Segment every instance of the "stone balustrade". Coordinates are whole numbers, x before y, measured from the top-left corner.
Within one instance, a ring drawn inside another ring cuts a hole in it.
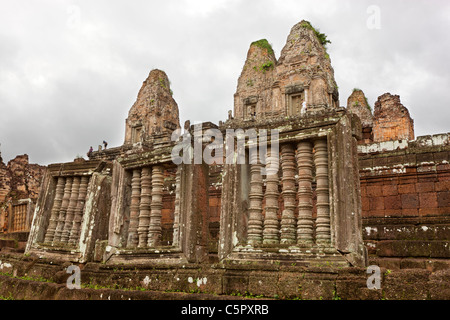
[[[87,194],[87,189],[89,182],[89,177],[85,176],[79,176],[63,177],[61,176],[57,178],[55,193],[50,219],[43,243],[51,245],[56,245],[60,244],[69,245],[75,245],[79,239],[80,234],[81,222]]]

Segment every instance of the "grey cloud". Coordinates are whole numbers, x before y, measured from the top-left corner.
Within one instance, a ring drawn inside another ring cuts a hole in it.
[[[272,44],[278,57],[292,26],[304,18],[325,33],[332,42],[328,49],[340,91],[340,102],[343,107],[354,86],[363,89],[372,105],[381,94],[388,92],[399,94],[404,105],[410,109],[418,135],[447,132],[450,110],[445,103],[449,101],[450,65],[445,63],[450,47],[447,31],[450,26],[448,1],[414,1],[414,5],[401,1],[285,1],[264,0],[252,1],[135,1],[131,2],[102,0],[94,3],[75,1],[53,3],[28,1],[25,10],[16,1],[5,1],[0,12],[0,124],[0,140],[3,159],[8,160],[18,154],[29,153],[31,161],[43,164],[71,161],[78,155],[84,156],[91,144],[95,148],[105,138],[111,146],[122,145],[124,136],[124,122],[142,83],[152,68],[164,69],[169,76],[182,120],[219,122],[226,119],[228,110],[232,109],[234,93],[250,42],[266,37]],[[378,5],[381,13],[381,30],[368,30],[367,25],[369,5]]]

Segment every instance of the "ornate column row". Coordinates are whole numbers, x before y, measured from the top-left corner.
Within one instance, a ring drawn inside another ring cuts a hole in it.
[[[70,200],[71,191],[72,189],[73,177],[69,177],[65,179],[65,181],[64,194],[63,194],[61,207],[59,211],[56,228],[53,240],[52,239],[53,244],[55,244],[61,242],[61,239],[65,221],[65,219],[69,204]]]
[[[44,239],[44,243],[50,243],[54,244],[63,243],[67,243],[75,245],[79,238],[81,224],[89,180],[89,177],[85,176],[82,177],[76,176],[74,177],[58,177],[55,192],[55,196],[50,216],[49,223]]]
[[[51,243],[53,240],[55,233],[58,221],[59,216],[59,212],[61,207],[63,195],[64,194],[65,178],[63,177],[58,177],[57,184],[55,192],[56,194],[54,200],[53,206],[51,211],[51,215],[48,226],[44,241],[46,243]]]
[[[277,164],[278,158],[269,150],[266,162],[266,189],[263,195],[263,181],[261,173],[262,164],[257,164],[256,158],[251,159],[250,174],[250,188],[249,197],[250,201],[248,227],[247,232],[249,245],[266,244],[298,244],[302,246],[311,246],[314,242],[314,232],[317,245],[329,245],[331,241],[328,171],[328,158],[327,141],[323,139],[314,141],[302,141],[298,143],[295,150],[293,145],[287,144],[281,146],[281,169],[282,197],[284,205],[284,209],[281,215],[281,224],[279,225],[278,217],[279,179]],[[314,230],[313,207],[313,190],[312,185],[314,164],[316,171],[317,217],[315,230]],[[262,207],[263,199],[265,199],[265,216],[262,215]],[[294,213],[297,205],[298,209],[298,217]],[[296,175],[298,175],[298,187],[296,187]]]
[[[77,204],[79,191],[80,181],[80,177],[74,177],[73,180],[72,184],[72,188],[70,196],[69,203],[65,219],[61,236],[61,242],[65,243],[69,241],[70,232],[72,228],[73,220]]]
[[[151,167],[144,167],[140,169],[134,169],[132,173],[131,188],[130,222],[129,225],[127,246],[130,248],[137,247],[142,248],[159,246],[161,242],[162,232],[161,217],[162,217],[164,174],[164,168],[161,166],[155,166]],[[177,191],[179,188],[179,177],[177,173]]]
[[[74,215],[72,228],[69,239],[69,243],[73,245],[78,241],[80,237],[81,225],[87,194],[87,190],[89,182],[89,177],[83,176],[81,179],[79,189],[77,204]]]

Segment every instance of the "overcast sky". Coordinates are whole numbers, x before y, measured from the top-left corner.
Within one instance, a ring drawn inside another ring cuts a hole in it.
[[[322,0],[318,1],[226,0],[106,1],[0,0],[0,151],[5,162],[20,154],[28,153],[31,162],[44,165],[71,161],[78,156],[85,156],[91,145],[95,148],[105,139],[111,147],[123,145],[125,120],[142,84],[152,69],[157,68],[166,72],[180,110],[181,126],[185,120],[218,122],[227,118],[227,112],[233,108],[233,95],[251,42],[265,38],[272,44],[278,58],[292,26],[304,19],[309,21],[332,41],[328,48],[339,89],[341,106],[345,106],[353,87],[362,88],[372,106],[379,96],[387,92],[399,95],[415,121],[416,136],[450,132],[450,36],[450,4],[449,0],[403,1]]]

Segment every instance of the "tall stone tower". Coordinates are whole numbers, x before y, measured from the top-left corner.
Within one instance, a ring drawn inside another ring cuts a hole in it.
[[[414,140],[415,135],[414,132],[414,122],[410,115],[408,109],[401,104],[399,96],[386,93],[379,97],[375,104],[374,112],[373,135],[375,143],[376,142],[398,140]]]
[[[276,60],[274,52],[271,46],[266,39],[253,42],[250,46],[245,63],[241,74],[238,80],[238,84],[237,91],[234,96],[235,106],[234,114],[236,118],[247,120],[254,119],[264,118],[271,115],[272,107],[272,86],[274,81]]]
[[[373,134],[372,130],[373,126],[374,118],[366,97],[363,91],[360,89],[355,88],[352,93],[349,97],[347,101],[347,110],[352,113],[358,116],[361,121],[362,131],[362,138],[359,143],[369,143],[373,141]]]
[[[304,20],[293,26],[287,40],[277,64],[277,81],[274,85],[274,97],[286,112],[288,116],[298,114],[301,102],[305,102],[309,111],[339,108],[339,99],[338,88],[334,76],[334,71],[331,65],[331,61],[325,47],[327,41],[324,35],[319,33],[308,21]]]
[[[130,109],[126,123],[125,140],[124,144],[132,144],[140,142],[144,142],[150,139],[152,135],[166,133],[170,133],[180,127],[179,120],[179,111],[178,106],[172,95],[169,79],[164,71],[155,69],[150,72],[148,77],[144,82],[138,94],[137,100]]]
[[[327,41],[325,35],[320,33],[312,27],[308,21],[301,21],[292,28],[278,62],[270,45],[265,39],[253,42],[248,52],[246,61],[239,79],[236,93],[234,97],[234,115],[236,119],[246,120],[294,116],[308,112],[339,108],[339,95],[330,59],[325,47]]]

